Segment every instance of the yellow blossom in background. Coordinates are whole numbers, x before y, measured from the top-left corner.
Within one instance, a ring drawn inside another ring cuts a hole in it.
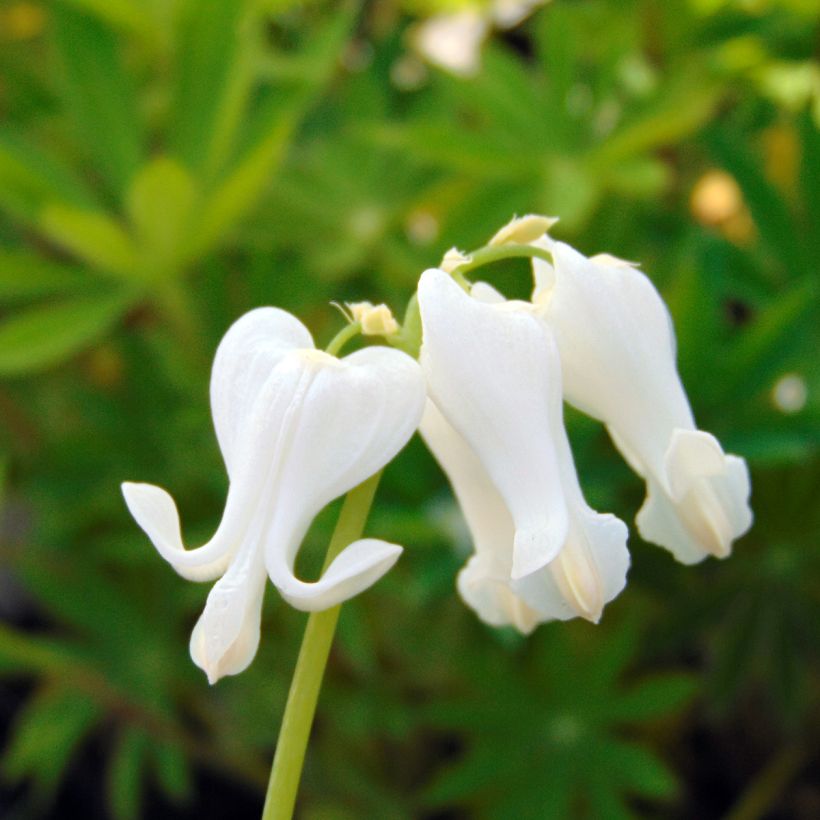
[[[703,225],[716,228],[729,240],[738,244],[746,244],[754,235],[754,224],[746,206],[739,186],[734,178],[723,170],[714,169],[705,173],[694,186],[690,199],[690,208],[695,219]]]

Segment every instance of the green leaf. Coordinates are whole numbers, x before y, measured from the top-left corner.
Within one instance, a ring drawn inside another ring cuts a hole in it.
[[[150,278],[159,278],[165,274],[173,272],[182,249],[189,241],[188,236],[192,210],[196,196],[195,183],[189,173],[176,161],[167,157],[159,157],[143,167],[136,176],[127,196],[127,208],[141,255],[141,268]]]
[[[35,222],[43,206],[48,202],[60,202],[70,205],[89,208],[94,206],[94,198],[77,178],[59,162],[36,147],[31,141],[8,131],[1,131],[0,136],[0,207],[15,217],[30,222]]]
[[[151,749],[154,765],[154,769],[159,783],[165,793],[174,801],[185,801],[191,796],[193,787],[191,772],[184,754],[178,747],[165,743],[154,742]]]
[[[102,211],[88,211],[60,205],[50,205],[40,215],[40,228],[47,237],[65,250],[71,253],[103,274],[119,279],[134,280],[137,276],[138,260],[137,251],[132,240],[120,224]]]
[[[607,715],[615,720],[628,722],[643,721],[666,715],[680,709],[693,695],[697,689],[697,681],[693,676],[682,674],[666,674],[643,680],[624,694],[616,694],[607,708]]]
[[[78,136],[90,157],[103,176],[112,192],[119,194],[124,190],[139,163],[141,151],[141,127],[135,104],[136,95],[129,76],[123,67],[116,35],[98,20],[59,2],[53,9],[53,32],[64,75],[64,100]]]
[[[124,32],[133,33],[153,40],[159,35],[153,18],[144,5],[135,0],[62,0],[63,3],[69,4],[79,10],[95,16],[102,23]]]
[[[172,115],[170,134],[172,151],[192,170],[210,175],[218,171],[233,146],[251,88],[253,60],[258,48],[258,19],[248,13],[249,3],[245,0],[226,2],[222,0],[189,0],[183,12],[177,50],[176,79],[171,107]]]
[[[77,298],[50,305],[40,306],[18,312],[0,322],[0,377],[32,373],[59,364],[94,342],[111,328],[133,302],[133,295],[121,292],[113,295]]]
[[[729,351],[726,361],[726,376],[724,387],[728,395],[734,395],[732,391],[743,390],[746,395],[768,387],[778,375],[782,373],[801,346],[809,344],[811,339],[806,330],[816,324],[818,305],[817,289],[813,280],[806,280],[780,295],[755,317],[753,322]]]
[[[90,280],[81,270],[48,260],[37,254],[22,250],[0,250],[0,304],[6,304],[48,296],[75,293],[87,288]]]
[[[596,754],[606,760],[610,770],[611,782],[614,788],[621,784],[628,790],[638,795],[651,798],[667,798],[673,795],[677,788],[676,780],[664,764],[645,748],[638,745],[608,738],[599,742]]]
[[[639,154],[682,141],[706,123],[709,119],[720,97],[721,87],[712,80],[695,70],[677,73],[669,84],[659,89],[653,102],[642,112],[635,115],[616,131],[598,148],[591,153],[590,160],[595,168],[608,169]]]
[[[279,90],[267,93],[258,105],[256,113],[248,125],[246,134],[236,160],[209,192],[205,209],[197,226],[192,231],[191,257],[195,257],[210,250],[221,242],[253,205],[271,181],[271,175],[289,147],[291,137],[299,122],[331,76],[341,50],[347,41],[355,16],[355,4],[350,4],[347,8],[316,33],[309,52],[314,69],[301,87],[287,92]]]
[[[41,688],[26,704],[19,714],[11,741],[5,750],[3,761],[4,776],[16,781],[31,777],[36,781],[38,790],[47,799],[56,789],[77,746],[81,743],[100,715],[99,709],[93,700],[74,690],[55,685],[46,685]]]
[[[293,131],[298,115],[296,111],[290,111],[274,122],[267,135],[244,156],[209,196],[199,223],[192,232],[190,256],[194,257],[205,253],[220,243],[258,198],[270,180],[270,174],[274,166],[283,155]]]
[[[136,820],[140,815],[143,763],[149,738],[141,729],[129,728],[124,730],[114,751],[110,765],[108,783],[108,801],[112,814],[116,820]]]

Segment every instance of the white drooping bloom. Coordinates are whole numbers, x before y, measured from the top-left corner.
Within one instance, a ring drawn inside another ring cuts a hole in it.
[[[262,601],[267,574],[284,598],[297,609],[313,611],[331,607],[366,589],[394,565],[402,547],[374,539],[361,539],[344,548],[316,582],[304,582],[293,574],[297,551],[314,517],[323,507],[379,470],[397,454],[418,426],[424,403],[424,380],[418,364],[403,352],[372,346],[340,359],[315,349],[310,333],[294,316],[275,308],[259,308],[243,316],[231,327],[217,349],[211,380],[211,403],[217,437],[230,481],[223,519],[211,540],[199,549],[185,550],[175,503],[166,491],[150,484],[124,483],[123,492],[129,510],[163,557],[185,578],[202,581],[220,578],[209,593],[206,606],[192,634],[190,648],[193,661],[206,672],[211,682],[246,669],[258,647]]]
[[[676,343],[670,315],[654,285],[632,264],[604,254],[588,259],[564,243],[545,238],[536,243],[552,252],[554,264],[533,259],[535,282],[533,300],[556,339],[561,359],[566,401],[604,423],[619,450],[633,469],[647,481],[647,497],[637,517],[638,530],[645,539],[669,549],[682,563],[695,563],[710,555],[727,557],[733,541],[747,531],[753,519],[749,505],[750,483],[744,459],[725,454],[714,436],[697,428],[676,367]]]
[[[475,553],[459,576],[458,590],[484,621],[494,625],[511,624],[526,633],[541,621],[581,616],[597,622],[605,604],[622,590],[629,563],[625,525],[613,516],[595,513],[583,499],[563,424],[561,376],[558,353],[550,332],[525,302],[506,302],[487,285],[476,285],[469,296],[442,270],[427,270],[421,277],[418,292],[423,328],[422,362],[430,398],[421,427],[422,435],[447,474],[463,510],[475,544]]]

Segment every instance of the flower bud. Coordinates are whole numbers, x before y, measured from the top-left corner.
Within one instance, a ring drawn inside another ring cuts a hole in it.
[[[368,301],[356,303],[348,303],[347,305],[355,321],[360,323],[363,336],[391,336],[399,331],[399,326],[390,309],[385,304],[373,305]]]
[[[513,218],[510,222],[499,230],[490,240],[489,245],[496,246],[507,244],[528,244],[542,237],[558,220],[554,218],[539,215],[531,214],[521,217]]]

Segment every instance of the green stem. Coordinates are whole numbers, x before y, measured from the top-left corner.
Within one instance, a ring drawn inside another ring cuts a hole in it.
[[[453,272],[454,278],[462,277],[465,273],[488,264],[512,258],[538,258],[551,263],[553,259],[551,253],[545,249],[526,244],[504,244],[496,246],[492,245],[485,246],[469,254],[470,260],[459,266]]]
[[[361,333],[361,324],[358,322],[352,322],[341,329],[325,348],[325,351],[331,355],[336,356],[349,340]]]
[[[337,605],[325,611],[312,613],[309,617],[295,669],[281,726],[261,820],[290,820],[293,815],[300,778],[323,676],[341,607]],[[348,545],[361,537],[375,494],[381,473],[377,473],[348,493],[327,551],[325,567]]]

